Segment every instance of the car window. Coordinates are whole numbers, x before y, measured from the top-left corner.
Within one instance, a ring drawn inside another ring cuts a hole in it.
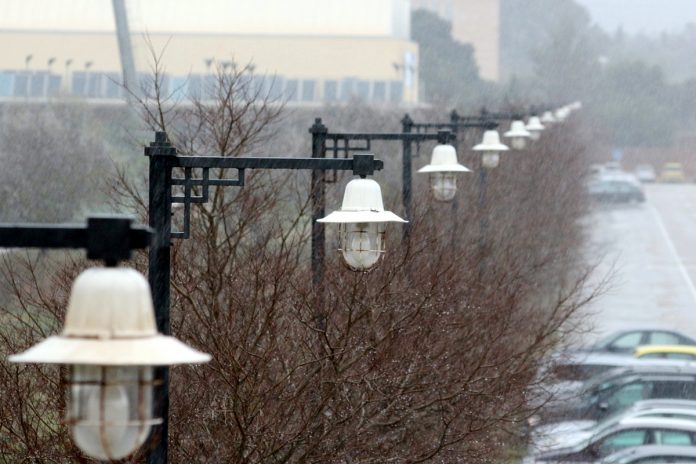
[[[631,332],[623,335],[614,340],[609,346],[610,349],[617,350],[632,350],[636,348],[641,342],[642,332]]]
[[[685,360],[689,361],[692,360],[696,359],[696,356],[692,354],[686,353],[665,353],[665,357],[668,359]]]
[[[639,446],[646,443],[647,434],[647,430],[624,430],[608,436],[601,441],[597,449],[600,458],[624,448]]]
[[[636,402],[643,399],[649,398],[652,389],[652,385],[649,381],[644,383],[633,383],[622,386],[610,395],[606,400],[608,407],[608,411],[611,412],[623,409],[634,404]]]
[[[681,341],[679,336],[675,334],[667,332],[657,331],[655,332],[651,332],[649,336],[649,344],[660,345],[673,345],[680,344]]]
[[[671,430],[654,430],[654,438],[655,444],[670,445],[689,446],[693,444],[692,437],[690,433],[685,431]]]
[[[651,353],[647,353],[640,356],[641,359],[663,359],[667,358],[667,353],[664,353],[655,352]]]
[[[675,380],[671,381],[655,381],[653,387],[650,398],[668,398],[691,399],[696,399],[696,382],[693,380]]]

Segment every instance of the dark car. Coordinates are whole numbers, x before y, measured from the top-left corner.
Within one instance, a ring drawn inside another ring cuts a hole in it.
[[[589,351],[606,351],[614,353],[621,353],[632,354],[638,346],[649,345],[696,345],[696,340],[684,334],[672,330],[664,329],[646,328],[644,329],[634,329],[614,332],[599,341],[586,350]]]
[[[540,423],[545,423],[562,420],[589,419],[599,421],[641,400],[663,398],[696,400],[696,367],[685,364],[679,365],[657,365],[645,364],[613,369],[584,383],[582,387],[574,391],[566,391],[559,396],[559,400],[550,402],[541,410]]]
[[[622,177],[617,176],[615,177],[610,177],[594,179],[588,184],[588,190],[592,199],[600,203],[620,203],[641,202],[645,202],[645,196],[639,183]]]

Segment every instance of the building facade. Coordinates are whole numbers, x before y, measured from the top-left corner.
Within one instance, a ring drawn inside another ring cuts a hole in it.
[[[126,0],[136,67],[141,79],[146,80],[151,74],[154,54],[161,54],[168,88],[183,97],[195,95],[218,67],[252,65],[254,82],[275,97],[306,104],[347,101],[355,98],[371,102],[418,103],[418,47],[410,38],[410,6],[408,0],[220,0],[177,1],[173,0]],[[110,0],[4,0],[0,5],[0,46],[5,51],[0,56],[0,97],[47,97],[64,92],[90,98],[121,98],[121,66]]]

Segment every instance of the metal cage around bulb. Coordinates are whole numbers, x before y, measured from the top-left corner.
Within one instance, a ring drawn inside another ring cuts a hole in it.
[[[408,222],[391,212],[384,210],[380,186],[376,181],[369,179],[352,179],[346,186],[341,209],[333,212],[325,217],[318,220],[318,222],[339,224],[339,249],[346,265],[353,271],[365,272],[374,267],[385,252],[385,230],[387,222]]]
[[[385,252],[385,223],[373,223],[343,223],[339,224],[339,250],[342,254],[344,262],[348,268],[354,271],[365,271],[373,268]]]
[[[74,282],[62,334],[49,337],[26,351],[9,357],[10,362],[27,363],[46,363],[70,365],[69,387],[66,420],[76,445],[88,456],[101,460],[117,460],[129,456],[145,441],[152,425],[160,423],[161,419],[153,417],[153,366],[208,362],[211,356],[193,349],[172,337],[162,335],[157,332],[149,284],[142,274],[128,268],[94,268],[84,271]]]
[[[69,426],[72,437],[76,445],[88,455],[101,460],[111,460],[124,458],[142,445],[148,437],[152,426],[162,422],[162,418],[153,418],[153,368],[149,366],[109,366],[71,365],[67,403],[70,407],[66,411],[65,423]]]

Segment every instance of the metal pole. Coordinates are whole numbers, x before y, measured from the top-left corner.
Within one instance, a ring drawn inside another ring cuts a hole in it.
[[[155,235],[149,254],[148,279],[151,287],[158,331],[166,335],[171,335],[170,318],[170,285],[171,269],[170,244],[171,222],[171,177],[172,167],[167,158],[177,153],[170,143],[165,132],[157,132],[155,141],[145,148],[145,153],[149,158],[149,224]],[[166,464],[168,460],[169,375],[169,369],[165,367],[155,367],[155,379],[159,384],[159,392],[155,397],[154,412],[156,417],[162,417],[162,425],[154,426],[149,439],[149,446],[147,450],[147,464]]]
[[[126,96],[127,101],[131,100],[133,95],[139,96],[140,94],[137,81],[135,63],[133,55],[133,50],[130,38],[130,31],[127,19],[127,14],[125,4],[125,0],[112,0],[120,55],[122,67],[124,85],[127,89]]]
[[[412,211],[412,144],[410,140],[404,139],[402,143],[402,203],[405,217],[409,222],[403,224],[402,234],[404,241],[408,240],[410,236],[411,221],[413,220]],[[413,121],[407,113],[401,121],[403,133],[411,133],[413,126]]]
[[[311,261],[312,282],[315,289],[320,289],[322,284],[324,272],[325,240],[325,229],[323,224],[316,221],[325,216],[325,192],[324,179],[325,177],[324,170],[312,170],[310,192],[311,196],[312,220]],[[312,158],[325,158],[327,128],[322,122],[321,118],[316,118],[315,122],[309,131],[312,135]],[[317,291],[318,296],[323,292]]]
[[[482,281],[486,265],[485,265],[487,250],[488,215],[486,205],[487,197],[487,181],[488,173],[482,162],[479,172],[479,208],[480,220],[479,243],[480,254],[479,273],[479,281]]]

